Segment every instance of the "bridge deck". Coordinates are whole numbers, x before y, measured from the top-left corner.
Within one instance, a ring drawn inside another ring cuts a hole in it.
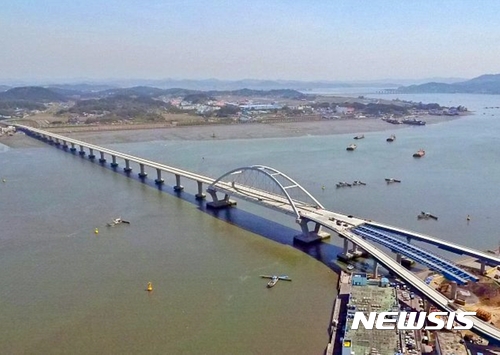
[[[446,241],[430,236],[382,224],[374,222],[367,223],[371,228],[375,228],[393,235],[423,242],[436,246],[441,249],[461,255],[466,255],[474,257],[489,264],[489,265],[496,266],[500,265],[500,258],[496,255],[481,251],[476,250],[468,247],[451,242]]]
[[[401,240],[390,235],[368,227],[360,226],[353,229],[353,233],[382,245],[415,261],[443,274],[446,278],[461,284],[465,284],[469,281],[477,282],[479,280],[476,276],[469,273],[456,266],[452,262],[423,249],[402,241]]]

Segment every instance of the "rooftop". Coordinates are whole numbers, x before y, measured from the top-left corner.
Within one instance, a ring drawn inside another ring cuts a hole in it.
[[[384,355],[397,353],[399,349],[398,337],[395,330],[366,330],[362,325],[356,330],[350,329],[352,324],[352,319],[347,319],[344,340],[351,340],[351,354],[353,351],[356,355],[375,354],[379,354]],[[395,289],[390,287],[384,287],[367,285],[365,286],[353,286],[352,289],[349,304],[356,306],[356,311],[371,312],[376,312],[393,311],[398,304]]]

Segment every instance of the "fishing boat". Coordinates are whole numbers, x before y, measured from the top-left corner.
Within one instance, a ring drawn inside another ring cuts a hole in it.
[[[413,157],[419,158],[424,156],[425,155],[425,151],[423,149],[419,149],[416,153],[413,154]]]
[[[419,219],[427,219],[432,218],[430,219],[438,220],[438,217],[426,212],[423,212],[423,211],[416,217]]]
[[[269,282],[268,281],[267,287],[270,288],[276,285],[276,284],[279,280],[280,279],[276,276],[273,276]]]
[[[394,135],[392,135],[385,140],[388,142],[393,142],[396,138],[396,136]]]
[[[107,226],[113,227],[114,226],[122,223],[129,224],[131,223],[128,221],[123,220],[119,217],[120,218],[116,218],[111,221],[113,222],[107,223]]]
[[[293,281],[288,277],[290,276],[284,275],[279,276],[275,275],[259,275],[263,278],[268,278],[272,279],[268,282],[267,287],[270,288],[276,285],[276,283],[280,280],[289,281]]]
[[[419,125],[421,126],[426,125],[426,122],[421,120],[418,120],[414,118],[407,118],[409,119],[405,119],[402,121],[404,124],[415,125]]]
[[[345,149],[348,151],[353,151],[357,148],[356,144],[351,144]]]
[[[401,180],[399,180],[392,178],[385,178],[385,181],[388,183],[401,183]]]
[[[363,135],[358,135],[353,138],[356,139],[356,140],[365,138],[365,136]]]

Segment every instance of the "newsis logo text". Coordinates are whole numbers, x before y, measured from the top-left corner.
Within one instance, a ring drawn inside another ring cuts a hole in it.
[[[355,330],[359,328],[360,322],[366,330],[378,329],[386,330],[393,330],[397,329],[404,330],[440,330],[444,329],[451,330],[470,330],[474,325],[472,320],[467,317],[476,316],[476,312],[432,312],[428,313],[424,312],[370,312],[367,317],[364,312],[355,312],[351,328]],[[425,326],[427,321],[435,325]],[[447,319],[441,319],[445,315]],[[462,324],[458,326],[455,322]]]

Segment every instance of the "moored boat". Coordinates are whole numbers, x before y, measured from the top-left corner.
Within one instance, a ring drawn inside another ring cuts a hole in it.
[[[405,119],[402,121],[404,124],[417,125],[424,125],[427,123],[424,121],[415,119],[415,118],[411,119]]]
[[[385,181],[388,183],[400,183],[401,181],[402,180],[398,180],[393,178],[385,178]]]
[[[357,148],[356,144],[351,144],[345,149],[348,151],[352,151],[356,149]]]
[[[425,155],[425,151],[423,149],[419,149],[416,153],[413,154],[413,157],[415,157],[419,158],[424,156]]]
[[[270,288],[274,286],[275,286],[279,279],[277,276],[272,276],[271,280],[268,282],[267,287]]]
[[[356,140],[365,138],[365,136],[363,135],[358,135],[353,138],[356,139]]]
[[[432,218],[430,219],[438,220],[438,217],[429,213],[425,212],[422,211],[417,217],[419,219],[427,219]]]
[[[276,283],[280,280],[288,281],[292,281],[290,277],[286,275],[276,276],[278,275],[259,275],[263,278],[267,278],[272,279],[268,282],[267,287],[270,288],[276,285]]]
[[[392,135],[385,140],[388,142],[393,142],[396,138],[396,136],[394,135]]]

